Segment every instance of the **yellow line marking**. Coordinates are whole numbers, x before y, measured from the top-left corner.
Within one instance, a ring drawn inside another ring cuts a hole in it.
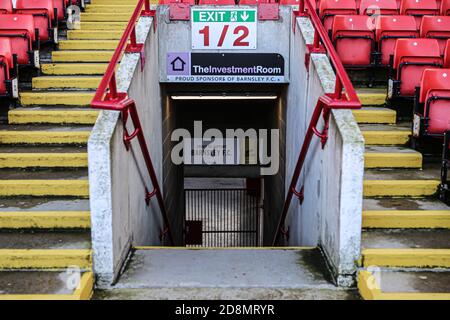
[[[440,181],[436,180],[364,180],[364,196],[367,197],[404,197],[402,196],[419,197],[430,196],[434,195],[437,191]]]
[[[386,101],[386,93],[358,93],[358,96],[360,101],[363,106],[375,106],[384,105]]]
[[[113,51],[95,51],[89,50],[91,51],[52,51],[52,61],[55,62],[108,62],[112,59]]]
[[[367,110],[361,109],[359,110],[354,110],[353,113],[357,122],[360,123],[384,124],[396,124],[396,112],[392,110],[388,109],[384,110]]]
[[[79,267],[80,269],[91,268],[92,265],[91,250],[86,249],[62,250],[43,250],[35,249],[31,250],[21,249],[0,249],[0,269],[48,269],[65,268],[75,266]]]
[[[47,75],[102,75],[106,71],[107,65],[106,63],[56,63],[54,64],[43,64],[41,67],[42,72]]]
[[[0,228],[7,229],[22,229],[26,228],[47,229],[68,229],[66,228],[75,229],[86,229],[90,228],[90,213],[86,211],[38,211],[36,212],[24,211],[18,212],[0,212]]]
[[[375,277],[368,271],[363,270],[358,273],[358,288],[361,295],[363,299],[368,300],[450,300],[450,293],[404,293],[400,292],[396,293],[386,293],[382,291]]]
[[[87,300],[91,299],[93,293],[94,281],[94,277],[92,272],[86,272],[81,276],[80,283],[77,289],[71,294],[27,294],[13,295],[0,295],[0,300],[35,300],[39,301],[50,300]]]
[[[45,168],[56,167],[60,168],[64,167],[87,167],[88,162],[87,157],[87,153],[0,153],[0,168],[19,168],[40,167]]]
[[[99,111],[91,110],[43,110],[15,109],[8,112],[8,122],[11,124],[20,124],[41,123],[64,124],[95,124],[99,114]]]
[[[22,105],[59,105],[82,106],[89,106],[94,96],[94,93],[68,92],[25,92],[20,94],[20,101]]]
[[[41,77],[36,77],[32,79],[32,85],[33,89],[40,89],[65,88],[88,89],[96,89],[101,81],[101,77],[95,77],[77,76],[73,77],[65,76],[67,77],[51,76],[43,76]]]
[[[379,210],[363,211],[363,228],[431,228],[429,229],[437,228],[450,229],[450,210]]]
[[[87,144],[90,134],[90,132],[86,131],[64,131],[60,132],[50,131],[0,131],[0,143],[7,144]]]
[[[362,251],[363,261],[363,265],[366,267],[376,265],[376,266],[391,267],[415,267],[417,268],[434,267],[450,268],[450,249],[365,249]]]
[[[409,140],[409,136],[412,134],[408,131],[397,130],[387,131],[378,131],[362,130],[362,133],[365,140],[366,145],[405,145]]]
[[[391,153],[365,152],[365,168],[422,168],[423,159],[421,154],[417,152],[405,152]]]
[[[89,184],[87,180],[0,180],[0,196],[67,196],[88,198],[89,194]]]

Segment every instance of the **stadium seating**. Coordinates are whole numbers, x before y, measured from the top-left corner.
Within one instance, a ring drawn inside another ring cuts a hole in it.
[[[327,31],[332,29],[333,19],[335,15],[356,15],[357,13],[356,4],[355,0],[321,0],[319,8],[319,15]]]
[[[394,51],[393,71],[389,83],[389,98],[402,97],[413,97],[415,93],[415,88],[420,85],[422,74],[425,69],[435,67],[441,67],[443,63],[440,54],[439,45],[436,39],[398,39]]]
[[[195,5],[195,0],[159,0],[158,4],[163,5],[167,5],[175,3],[184,3],[192,5]]]
[[[13,96],[12,87],[12,76],[11,71],[14,67],[13,57],[11,48],[10,39],[8,38],[0,38],[0,96]],[[17,89],[17,82],[15,85]]]
[[[450,0],[442,0],[441,3],[440,10],[440,14],[445,16],[450,15]]]
[[[66,9],[68,5],[69,1],[70,0],[53,0],[53,6],[56,10],[57,8],[57,17],[60,21],[64,19],[65,17]]]
[[[359,13],[362,15],[371,15],[375,14],[380,15],[394,15],[398,14],[398,9],[396,0],[362,0],[359,6]]]
[[[35,29],[34,18],[32,15],[20,14],[4,14],[0,20],[0,38],[9,38],[11,42],[12,53],[17,55],[19,65],[32,65],[39,66],[39,51],[38,53],[39,46],[38,29]]]
[[[422,16],[427,15],[438,15],[439,11],[438,6],[436,0],[402,0],[400,8],[400,15],[410,15],[415,17],[417,29],[421,28],[420,27]]]
[[[198,4],[201,5],[235,5],[235,0],[199,0]]]
[[[448,38],[450,38],[450,17],[444,16],[425,16],[422,18],[422,22],[420,30],[420,38],[432,38],[437,39],[440,47],[441,56],[444,54],[445,46]]]
[[[54,13],[58,10],[53,8],[53,0],[17,0],[16,5],[16,13],[21,14],[32,14],[35,19],[35,27],[39,29],[39,37],[41,41],[46,41],[53,40],[57,43],[57,21],[54,19],[58,17]]]
[[[262,3],[269,3],[274,2],[276,1],[268,0],[240,0],[239,3],[239,5],[256,5]]]
[[[376,40],[379,54],[381,55],[380,60],[380,64],[385,66],[389,65],[390,57],[394,52],[395,43],[398,38],[415,38],[419,36],[416,26],[414,17],[408,16],[382,16],[377,19],[376,34]]]
[[[370,66],[372,59],[372,52],[374,51],[375,37],[373,30],[370,29],[368,25],[366,16],[353,15],[345,16],[338,15],[334,17],[332,32],[332,40],[336,48],[336,50],[344,66],[349,67],[355,67]]]
[[[13,13],[13,8],[12,1],[10,0],[0,0],[0,14],[4,14]]]

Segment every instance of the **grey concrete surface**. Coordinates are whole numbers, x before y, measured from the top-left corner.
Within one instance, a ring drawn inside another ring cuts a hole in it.
[[[422,293],[450,293],[450,272],[440,271],[435,272],[429,271],[408,271],[408,272],[384,270],[377,276],[379,276],[381,288],[383,292]]]
[[[450,230],[446,229],[377,229],[375,230],[363,231],[362,238],[362,244],[363,248],[402,248],[443,249],[450,249]]]
[[[364,201],[364,210],[450,210],[450,207],[444,203],[436,199],[429,198],[392,198],[383,198],[373,199],[366,198]]]
[[[44,230],[34,231],[30,231],[4,231],[0,232],[0,249],[89,249],[91,246],[91,241],[90,232],[77,230],[72,232],[70,231],[59,232],[55,231],[47,232]]]
[[[441,165],[438,163],[423,163],[423,170],[411,169],[370,169],[366,170],[364,176],[366,180],[440,180],[440,175]]]
[[[154,250],[139,250],[135,252],[124,273],[117,284],[110,289],[96,292],[96,299],[279,299],[356,299],[357,295],[354,290],[346,290],[338,288],[331,283],[321,254],[316,249],[306,250],[273,250],[269,249],[251,250],[197,250],[158,249]]]
[[[2,271],[0,274],[0,294],[70,294],[74,291],[67,286],[67,281],[70,274],[65,272],[51,271]]]
[[[10,211],[54,211],[89,211],[89,199],[72,199],[68,200],[63,198],[58,199],[58,198],[18,198],[8,198],[10,199],[3,198],[0,205],[0,210],[7,212]]]
[[[0,169],[0,175],[3,180],[37,180],[41,179],[46,180],[87,180],[88,178],[87,169],[82,168],[78,169],[73,169],[61,168],[60,170],[56,169],[39,169],[35,171],[31,171],[26,169]]]

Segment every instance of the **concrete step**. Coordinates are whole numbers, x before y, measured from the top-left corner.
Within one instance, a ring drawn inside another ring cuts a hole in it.
[[[49,107],[41,108],[28,108],[17,108],[9,111],[8,116],[8,120],[9,124],[62,124],[93,125],[96,121],[100,111],[83,108],[53,108]]]
[[[0,250],[20,250],[24,249],[31,250],[37,249],[42,250],[86,250],[91,248],[91,236],[89,230],[71,230],[67,231],[43,230],[35,231],[37,230],[28,230],[6,231],[1,230],[0,233]]]
[[[5,271],[0,272],[0,300],[86,300],[91,298],[94,284],[94,278],[92,272],[78,271],[72,269],[68,269],[63,271]]]
[[[127,22],[91,22],[81,21],[80,25],[82,30],[122,30],[122,31],[126,28],[127,24]]]
[[[35,152],[17,153],[13,153],[0,153],[0,169],[7,168],[86,168],[88,163],[87,157],[87,153],[78,152],[70,153],[41,153]]]
[[[87,144],[91,129],[91,127],[82,127],[68,126],[54,127],[41,125],[37,126],[25,125],[9,125],[7,126],[0,126],[0,144],[7,145],[66,145],[83,145]]]
[[[131,14],[134,10],[136,6],[136,5],[132,4],[120,5],[119,4],[115,5],[103,5],[95,4],[95,3],[88,6],[87,5],[85,12],[88,13],[115,13],[113,14],[120,13],[127,13]]]
[[[92,254],[90,249],[0,249],[0,270],[33,269],[59,269],[77,266],[81,269],[86,269],[91,268],[92,262]]]
[[[27,196],[22,197],[8,198],[3,198],[0,203],[0,211],[3,212],[40,212],[69,211],[82,211],[89,212],[89,199],[80,199],[82,198],[69,199],[65,197],[56,197],[46,198],[42,197],[38,198]]]
[[[53,63],[51,64],[44,64],[41,66],[41,70],[44,75],[103,75],[106,70],[108,63]]]
[[[41,90],[44,89],[97,89],[100,82],[102,78],[99,76],[43,76],[39,77],[32,78],[32,88]]]
[[[358,123],[386,124],[396,124],[396,111],[387,108],[381,107],[365,107],[359,110],[354,110],[353,113]]]
[[[435,272],[427,271],[413,271],[405,272],[386,269],[380,269],[375,272],[364,270],[360,271],[358,277],[358,287],[362,297],[367,300],[450,300],[450,272],[446,271]]]
[[[126,12],[124,13],[116,13],[112,14],[108,13],[81,13],[81,21],[85,21],[88,22],[92,21],[103,22],[107,22],[111,21],[118,22],[116,21],[123,22],[127,22],[129,21],[131,16],[131,12]]]
[[[91,29],[89,30],[69,30],[67,33],[67,39],[72,40],[82,39],[87,40],[120,40],[123,34],[123,30],[121,29],[106,30],[102,29],[96,30]]]
[[[75,51],[76,50],[65,51],[52,51],[52,61],[55,62],[109,62],[113,55],[113,51],[109,51],[79,50]]]
[[[28,211],[4,212],[0,210],[0,228],[3,229],[79,229],[90,229],[90,213],[87,211]]]
[[[408,148],[399,147],[393,146],[370,146],[366,148],[365,157],[365,168],[369,169],[372,168],[414,168],[421,169],[423,160],[422,154],[412,149]]]
[[[97,298],[108,299],[158,299],[166,297],[171,297],[195,299],[212,299],[217,298],[226,299],[251,298],[272,299],[276,298],[287,299],[309,299],[313,298],[342,299],[356,298],[354,291],[338,289],[329,281],[327,270],[320,252],[314,249],[296,249],[288,250],[264,248],[254,248],[222,250],[207,249],[203,250],[173,249],[166,249],[136,250],[125,272],[118,282],[112,289],[98,293]],[[164,268],[158,268],[157,265],[164,265]]]
[[[37,92],[22,92],[20,95],[20,102],[22,106],[40,106],[44,105],[61,106],[89,106],[94,96],[95,92],[84,92],[80,91],[74,92],[51,92],[39,91]]]
[[[365,106],[381,106],[385,104],[386,96],[386,89],[382,88],[376,88],[372,89],[366,88],[364,89],[359,89],[357,90],[358,96],[362,105]]]
[[[101,41],[89,40],[61,40],[59,44],[60,50],[115,50],[118,45],[118,40],[105,40]]]
[[[361,124],[360,127],[366,143],[366,145],[396,145],[400,146],[408,144],[409,139],[410,134],[411,136],[411,128],[410,124],[403,123],[393,126],[378,124]]]

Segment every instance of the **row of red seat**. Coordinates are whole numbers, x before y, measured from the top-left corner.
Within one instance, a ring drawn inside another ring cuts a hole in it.
[[[331,38],[344,65],[348,67],[366,67],[370,65],[377,65],[386,66],[390,64],[390,57],[394,52],[395,41],[400,38],[432,38],[437,40],[440,55],[444,54],[446,42],[450,37],[450,16],[424,16],[419,30],[416,29],[414,18],[410,16],[380,16],[375,19],[375,26],[364,16],[336,16],[333,22]]]
[[[59,21],[64,20],[67,6],[71,3],[69,0],[16,0],[15,8],[11,0],[0,0],[0,96],[17,97],[17,65],[39,67],[39,50],[41,42],[52,42],[57,43],[58,25]]]

